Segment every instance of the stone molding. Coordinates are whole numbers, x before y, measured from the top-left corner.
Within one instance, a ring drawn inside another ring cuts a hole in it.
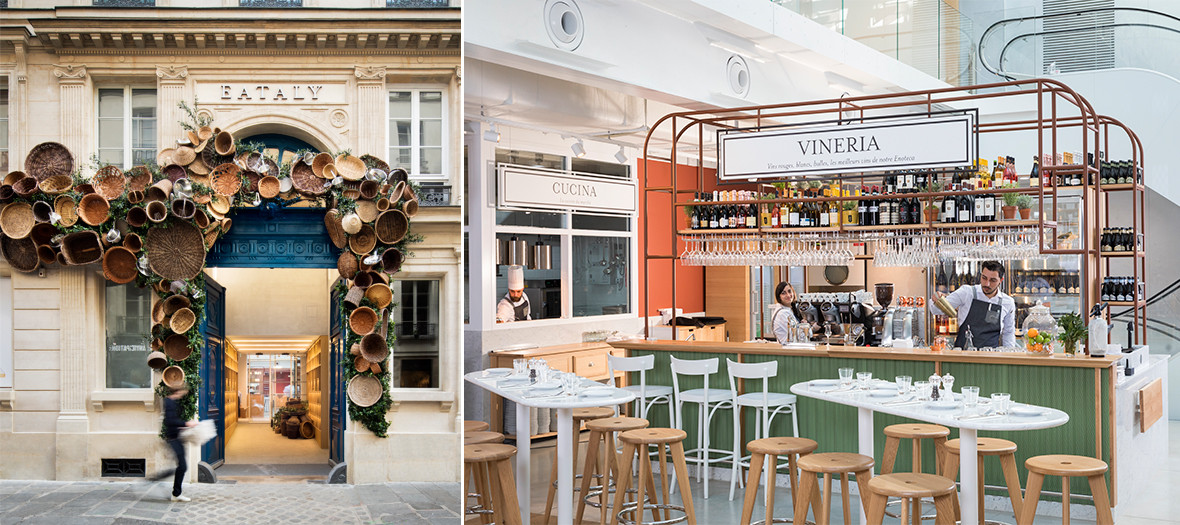
[[[162,83],[170,81],[177,82],[184,82],[188,76],[188,66],[184,65],[179,66],[173,65],[168,65],[166,66],[157,66],[156,75],[160,82]]]
[[[77,66],[70,64],[65,65],[54,65],[53,73],[56,78],[60,79],[60,82],[81,82],[85,80],[87,76],[87,71],[85,66]]]
[[[387,73],[385,66],[356,66],[354,69],[354,74],[359,81],[377,81],[384,82]]]

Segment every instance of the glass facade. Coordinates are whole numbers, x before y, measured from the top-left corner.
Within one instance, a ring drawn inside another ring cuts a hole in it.
[[[596,237],[574,236],[573,241],[572,295],[573,317],[602,315],[631,313],[629,278],[629,264],[630,258],[629,239],[625,237]]]
[[[106,388],[151,388],[151,369],[145,366],[147,355],[150,351],[151,309],[151,289],[139,288],[132,284],[122,285],[107,281],[105,289],[105,302]]]

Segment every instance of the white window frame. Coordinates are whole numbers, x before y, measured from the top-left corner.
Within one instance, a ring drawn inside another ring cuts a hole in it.
[[[133,131],[132,100],[132,90],[141,89],[148,89],[156,91],[156,114],[155,118],[156,124],[156,134],[152,137],[156,142],[151,148],[158,151],[159,147],[160,114],[159,101],[159,91],[156,85],[139,85],[132,84],[120,86],[96,86],[94,93],[94,103],[95,113],[94,119],[95,153],[101,157],[101,147],[99,143],[100,122],[104,117],[100,117],[99,98],[99,90],[123,89],[123,136],[122,140],[123,158],[122,169],[129,169],[134,166],[133,159],[132,135]]]
[[[390,153],[391,149],[405,147],[392,145],[393,134],[390,130],[390,108],[389,95],[395,92],[410,92],[412,113],[411,118],[411,155],[410,166],[407,171],[413,181],[450,181],[450,140],[449,87],[445,85],[398,85],[387,87],[385,101],[386,153],[391,167],[407,167],[398,165]],[[420,174],[420,157],[421,140],[420,131],[420,96],[422,92],[438,92],[441,96],[441,174]]]

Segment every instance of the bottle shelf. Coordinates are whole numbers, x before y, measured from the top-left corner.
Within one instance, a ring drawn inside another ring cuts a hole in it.
[[[1035,226],[1040,224],[1038,220],[1028,220],[1017,219],[1013,220],[992,221],[980,222],[956,223],[936,223],[931,225],[936,229],[971,228],[1002,227],[1018,227]],[[1046,224],[1047,226],[1051,223],[1047,220]]]
[[[1146,307],[1146,301],[1106,301],[1109,306],[1132,307]]]
[[[1103,251],[1099,254],[1104,257],[1144,257],[1146,252],[1140,251],[1136,252],[1128,251]]]
[[[900,224],[898,225],[866,225],[862,226],[858,225],[855,226],[851,225],[842,227],[846,231],[873,231],[896,230],[916,230],[928,228],[926,224]]]
[[[1088,173],[1092,173],[1096,174],[1100,171],[1095,167],[1086,165],[1072,164],[1067,165],[1043,165],[1039,168],[1041,172],[1049,171],[1056,174],[1065,175]]]
[[[762,228],[761,231],[768,233],[789,233],[793,232],[804,233],[823,233],[840,231],[840,227],[831,227],[827,227],[785,228],[780,227],[778,228]]]
[[[758,233],[760,230],[756,228],[731,228],[719,229],[695,229],[679,230],[678,233],[683,235],[692,234],[731,234],[754,233]]]
[[[901,230],[944,229],[1014,228],[1038,226],[1042,223],[1037,220],[1012,220],[960,223],[930,223],[887,225],[870,225],[866,226],[852,225],[842,225],[838,227],[772,228],[688,229],[676,230],[679,235],[704,234],[739,234],[762,233],[821,233],[843,231],[878,231]],[[1056,221],[1044,221],[1044,228],[1056,228]]]
[[[1124,184],[1108,184],[1099,186],[1102,191],[1141,191],[1145,189],[1144,184],[1132,183],[1126,183]]]

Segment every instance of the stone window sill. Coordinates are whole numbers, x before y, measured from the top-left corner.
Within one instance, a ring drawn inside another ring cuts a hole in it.
[[[15,391],[9,389],[4,390],[0,390],[0,408],[11,410],[13,407],[13,402],[15,399]]]
[[[91,393],[90,398],[91,404],[93,409],[98,412],[103,411],[106,403],[143,403],[146,411],[150,412],[154,410],[155,396],[154,392],[150,389],[124,389],[122,390],[109,390],[95,391]]]
[[[449,412],[455,400],[455,395],[453,392],[431,389],[392,388],[390,394],[393,401],[393,405],[392,410],[397,411],[402,402],[435,402],[440,403],[440,412]]]

